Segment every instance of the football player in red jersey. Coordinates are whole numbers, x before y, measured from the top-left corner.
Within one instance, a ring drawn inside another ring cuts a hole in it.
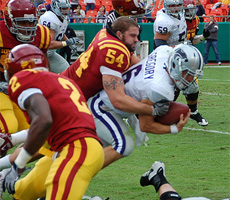
[[[115,108],[126,112],[151,115],[155,115],[157,110],[159,110],[159,115],[165,114],[167,109],[166,107],[162,107],[154,108],[150,105],[144,104],[125,94],[125,90],[124,83],[122,79],[122,73],[126,71],[133,63],[137,63],[132,58],[136,43],[138,40],[139,28],[137,23],[132,19],[126,16],[118,17],[111,27],[107,26],[106,28],[99,31],[86,51],[67,69],[63,72],[61,74],[74,80],[78,84],[86,98],[87,99],[97,94],[103,88],[108,95],[112,104]],[[111,146],[104,147],[105,155],[105,160],[104,167],[121,157]]]
[[[195,45],[201,42],[207,37],[210,35],[209,31],[205,30],[204,29],[203,34],[199,35],[197,35],[198,30],[199,32],[199,28],[198,26],[200,22],[199,18],[196,14],[196,6],[193,0],[184,0],[184,4],[185,16],[187,27],[187,39],[189,42],[190,40],[192,44]]]
[[[12,48],[20,44],[25,43],[29,43],[38,47],[45,53],[46,53],[50,44],[50,34],[49,29],[41,25],[37,25],[37,18],[36,9],[33,3],[29,0],[11,0],[5,5],[4,16],[4,21],[0,21],[0,80],[0,133],[14,133],[21,130],[27,129],[29,126],[23,114],[16,104],[11,101],[10,100],[7,93],[7,82],[5,81],[3,69],[4,61],[7,54]]]
[[[27,139],[24,144],[24,146],[18,155],[12,166],[4,176],[3,188],[7,190],[16,199],[30,200],[39,198],[45,196],[47,200],[52,199],[70,199],[81,200],[87,188],[92,177],[102,168],[104,160],[104,155],[102,146],[99,139],[96,134],[96,129],[93,117],[88,107],[85,99],[79,87],[71,80],[66,77],[49,72],[47,61],[43,53],[35,46],[28,44],[21,44],[11,50],[6,59],[5,67],[6,75],[10,80],[8,89],[10,98],[22,109],[30,125]],[[50,146],[50,150],[54,153],[53,156],[47,154],[37,162],[35,167],[25,178],[18,180],[20,171],[45,142],[46,140]]]

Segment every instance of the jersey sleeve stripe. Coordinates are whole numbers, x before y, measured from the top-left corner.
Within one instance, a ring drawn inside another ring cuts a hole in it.
[[[1,31],[0,33],[0,47],[3,47],[3,43]]]
[[[46,50],[49,46],[51,41],[50,29],[49,31],[48,27],[44,26],[44,29],[45,27],[47,37],[45,38],[47,38],[46,43],[45,49],[46,47]]]
[[[105,45],[111,45],[109,44],[113,43],[117,44],[123,47],[123,51],[124,50],[128,53],[124,53],[129,56],[127,57],[130,57],[130,52],[126,46],[120,42],[119,41],[109,40],[105,40],[103,41],[98,43],[99,49],[101,45],[105,43],[110,43]],[[121,47],[120,47],[117,49],[121,49]]]
[[[46,27],[39,24],[37,25],[40,27],[41,35],[41,40],[39,48],[42,49],[47,49],[49,47],[50,41],[49,29]]]
[[[39,49],[42,49],[43,47],[43,45],[45,41],[45,37],[44,34],[45,36],[44,30],[42,26],[38,24],[37,26],[40,28],[41,34],[41,39],[39,47]]]

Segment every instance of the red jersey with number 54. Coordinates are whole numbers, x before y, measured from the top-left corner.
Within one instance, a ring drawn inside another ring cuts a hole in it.
[[[81,91],[77,85],[71,80],[66,77],[49,72],[33,70],[30,69],[21,71],[15,74],[10,80],[8,91],[10,97],[14,102],[18,104],[21,109],[23,109],[24,102],[29,95],[34,93],[32,91],[36,90],[35,93],[39,93],[40,90],[43,96],[45,97],[49,104],[52,115],[53,121],[47,140],[53,151],[58,151],[64,146],[71,142],[84,137],[91,137],[95,138],[100,141],[96,134],[96,129],[93,117],[90,111],[87,106],[85,99]],[[24,112],[27,118],[30,124],[30,119],[25,109]]]
[[[63,72],[61,74],[68,77],[76,82],[81,89],[86,99],[87,99],[94,95],[98,92],[103,89],[102,79],[102,75],[100,71],[100,67],[103,66],[122,73],[127,70],[130,66],[131,54],[127,47],[117,38],[114,37],[107,32],[106,29],[101,29],[97,34],[94,39],[85,52],[81,54],[79,58],[67,69]]]

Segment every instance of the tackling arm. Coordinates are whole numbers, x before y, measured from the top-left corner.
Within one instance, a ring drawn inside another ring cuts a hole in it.
[[[153,114],[153,107],[150,105],[144,104],[140,102],[125,94],[125,86],[123,81],[122,78],[120,78],[116,76],[110,75],[106,75],[104,74],[102,78],[103,84],[104,89],[108,96],[110,100],[114,107],[115,108],[121,110],[125,112],[142,114],[151,115]]]

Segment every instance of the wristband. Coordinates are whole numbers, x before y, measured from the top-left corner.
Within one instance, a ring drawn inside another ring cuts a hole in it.
[[[66,41],[62,41],[62,43],[63,47],[67,46],[67,45]]]
[[[171,133],[174,134],[178,133],[178,129],[176,125],[174,124],[170,126]]]
[[[18,167],[20,169],[24,168],[27,162],[31,159],[32,155],[30,155],[23,147],[22,149],[17,157],[15,161],[15,163]]]

